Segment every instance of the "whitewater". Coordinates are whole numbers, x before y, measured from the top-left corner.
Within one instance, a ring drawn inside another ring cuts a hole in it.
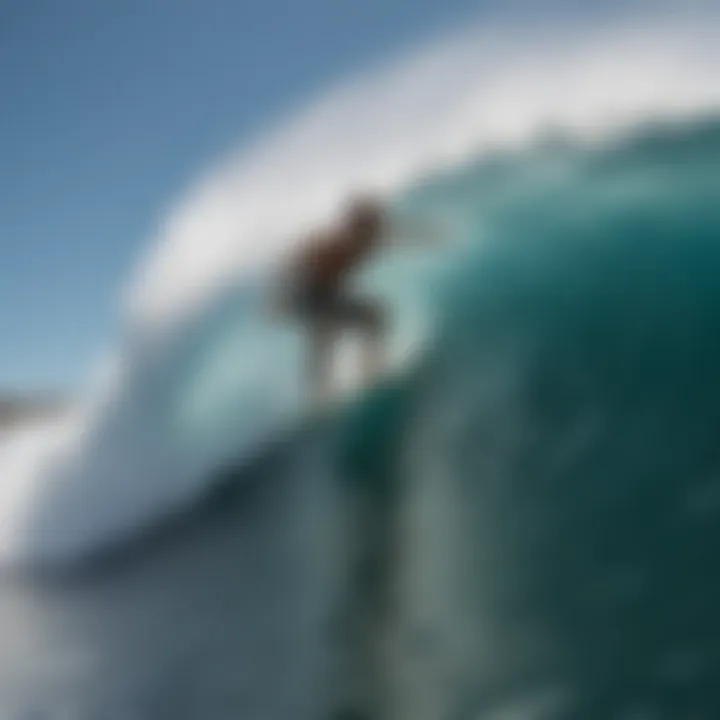
[[[0,437],[0,560],[5,566],[76,561],[163,520],[208,492],[215,472],[228,463],[250,462],[266,442],[300,423],[302,410],[302,343],[296,329],[274,324],[264,309],[274,264],[292,242],[317,223],[331,221],[349,193],[366,189],[383,194],[399,214],[406,211],[438,218],[454,242],[442,252],[391,254],[359,281],[389,303],[396,319],[392,355],[409,373],[443,342],[450,343],[460,317],[477,302],[471,292],[461,299],[447,291],[483,266],[488,249],[519,243],[530,259],[533,247],[520,244],[531,230],[519,221],[538,204],[551,201],[540,189],[579,186],[567,222],[596,191],[610,204],[619,201],[653,205],[677,196],[677,186],[654,188],[649,199],[642,169],[622,175],[623,186],[591,181],[580,172],[587,152],[613,158],[613,150],[655,126],[675,127],[713,115],[720,105],[720,46],[717,21],[709,14],[701,21],[677,14],[652,19],[519,26],[507,19],[459,31],[338,86],[212,169],[170,210],[122,297],[124,331],[75,409],[60,420],[21,428]],[[533,234],[542,234],[542,222],[532,226]],[[693,190],[705,175],[698,168]]]

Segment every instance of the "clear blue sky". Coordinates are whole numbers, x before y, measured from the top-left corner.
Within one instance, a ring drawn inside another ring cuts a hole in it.
[[[70,389],[80,385],[95,351],[103,348],[117,330],[117,295],[165,208],[213,160],[329,82],[404,45],[475,16],[477,0],[0,0],[0,390]]]

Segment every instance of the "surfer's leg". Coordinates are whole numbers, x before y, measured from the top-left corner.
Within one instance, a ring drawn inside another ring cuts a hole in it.
[[[301,285],[294,294],[294,308],[298,318],[304,326],[307,338],[306,379],[309,404],[314,408],[322,408],[331,397],[333,370],[332,366],[335,335],[338,329],[332,305],[333,299],[324,289]]]
[[[385,313],[379,304],[367,301],[363,301],[358,308],[360,321],[359,326],[365,337],[362,361],[362,371],[365,382],[369,382],[380,375],[384,369],[385,363]]]
[[[342,298],[337,309],[337,314],[342,320],[343,324],[363,334],[364,340],[361,370],[364,382],[370,382],[383,371],[385,363],[385,330],[386,322],[385,311],[379,303],[366,299]]]
[[[332,389],[332,367],[335,327],[326,317],[316,317],[311,323],[309,331],[309,341],[308,378],[311,400],[314,407],[322,406],[329,399]]]

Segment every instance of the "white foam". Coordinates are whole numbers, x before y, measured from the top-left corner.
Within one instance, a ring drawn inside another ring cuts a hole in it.
[[[348,192],[364,188],[389,192],[425,172],[452,165],[472,153],[525,142],[548,129],[571,131],[587,139],[602,137],[646,117],[685,115],[720,103],[720,82],[717,77],[720,55],[714,23],[700,25],[674,16],[670,21],[639,21],[590,27],[550,26],[521,29],[502,25],[471,29],[405,56],[372,75],[360,76],[326,94],[296,117],[210,171],[170,213],[127,295],[134,322],[149,323],[181,312],[219,284],[268,261],[314,222],[329,217]]]

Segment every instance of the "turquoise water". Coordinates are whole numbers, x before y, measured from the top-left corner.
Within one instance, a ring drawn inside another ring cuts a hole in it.
[[[720,122],[709,119],[692,124],[638,129],[633,136],[593,149],[558,143],[473,164],[413,189],[394,201],[448,219],[458,235],[442,264],[405,264],[403,280],[387,286],[391,265],[365,280],[409,312],[416,292],[426,299],[432,320],[416,364],[335,414],[296,426],[249,468],[246,459],[221,477],[222,490],[184,519],[71,575],[0,582],[0,710],[15,718],[336,718],[339,710],[390,708],[384,717],[420,720],[545,720],[713,718],[720,714],[720,584],[716,565],[720,542],[720,282]],[[248,321],[248,298],[240,293],[170,352],[176,363],[153,398],[176,400],[177,379],[202,376],[206,357],[225,358],[233,330]],[[243,428],[209,412],[217,421],[211,428]],[[215,474],[202,486],[218,488]]]
[[[442,284],[439,332],[424,365],[401,385],[369,399],[348,445],[346,470],[374,485],[382,478],[396,507],[400,549],[393,549],[399,598],[394,607],[399,673],[407,681],[400,705],[431,717],[495,717],[501,710],[522,718],[713,717],[717,712],[720,585],[717,572],[720,453],[717,436],[720,419],[720,124],[712,120],[693,124],[642,129],[636,136],[602,149],[545,148],[534,154],[503,158],[418,190],[411,202],[460,207],[469,236],[464,261],[455,265]]]

